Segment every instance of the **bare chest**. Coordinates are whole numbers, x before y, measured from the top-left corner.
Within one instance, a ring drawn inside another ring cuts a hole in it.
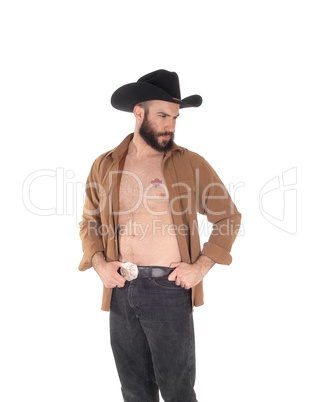
[[[163,173],[162,160],[162,155],[139,161],[133,157],[127,156],[124,167],[120,184],[119,203],[120,212],[124,213],[126,211],[130,213],[138,211],[142,209],[153,211],[151,210],[157,211],[165,209],[167,207],[169,197],[166,184]]]

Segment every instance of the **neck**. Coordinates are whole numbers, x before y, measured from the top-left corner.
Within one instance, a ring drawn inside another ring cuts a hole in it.
[[[137,129],[136,131],[135,129],[133,138],[130,143],[128,151],[129,154],[134,155],[139,159],[144,157],[153,156],[159,156],[165,154],[163,153],[158,151],[149,146],[140,135]]]

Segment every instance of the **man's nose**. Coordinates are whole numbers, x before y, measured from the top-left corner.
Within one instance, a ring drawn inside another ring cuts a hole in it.
[[[167,121],[166,123],[167,123],[165,127],[166,132],[167,131],[171,131],[174,132],[175,130],[176,122],[175,118],[174,120]]]

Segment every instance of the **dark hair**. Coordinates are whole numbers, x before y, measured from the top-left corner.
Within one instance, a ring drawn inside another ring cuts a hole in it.
[[[143,101],[145,102],[141,102],[137,104],[139,106],[143,108],[145,112],[146,116],[148,114],[150,105],[152,101]]]

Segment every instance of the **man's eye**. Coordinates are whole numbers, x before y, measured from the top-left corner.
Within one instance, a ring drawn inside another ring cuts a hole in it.
[[[167,116],[163,115],[160,115],[160,117],[165,118]]]

